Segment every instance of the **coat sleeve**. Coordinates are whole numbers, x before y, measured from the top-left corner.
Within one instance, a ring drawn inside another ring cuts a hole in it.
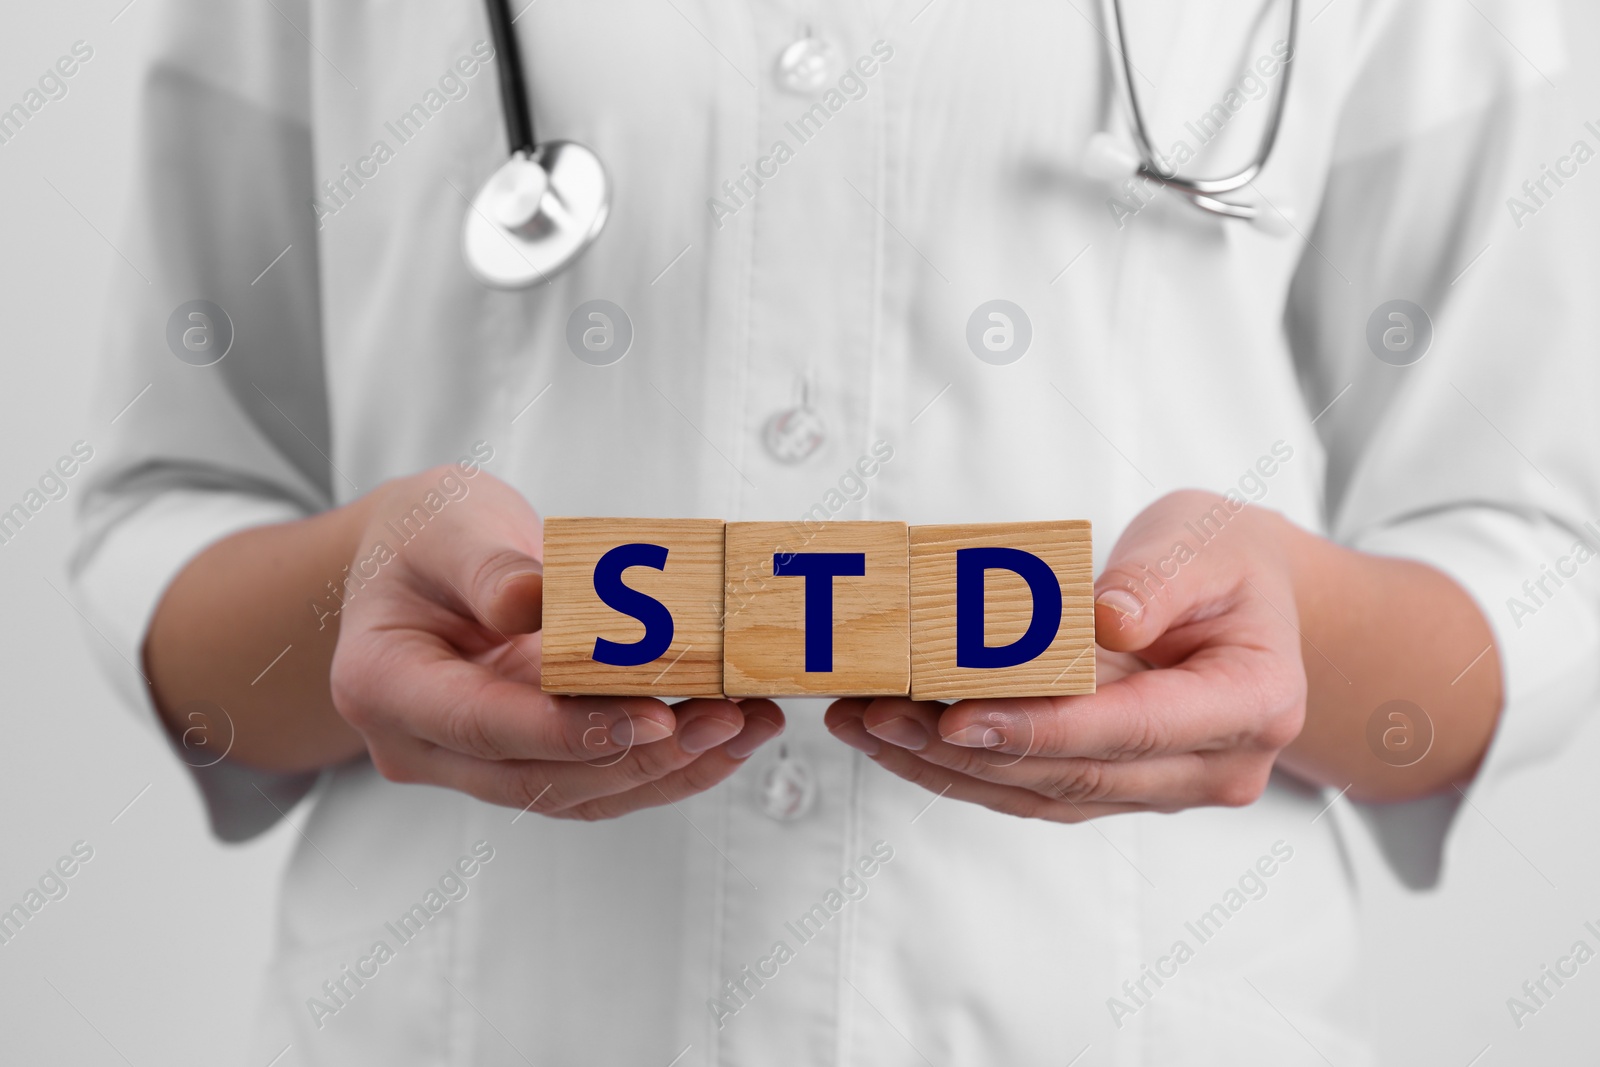
[[[1328,411],[1316,424],[1326,450],[1328,524],[1336,539],[1365,551],[1419,560],[1449,575],[1471,595],[1490,622],[1505,681],[1503,717],[1473,789],[1416,804],[1357,808],[1402,878],[1414,886],[1437,882],[1450,822],[1489,784],[1548,759],[1565,745],[1596,700],[1595,648],[1600,647],[1600,509],[1599,360],[1595,360],[1597,268],[1594,241],[1600,161],[1589,162],[1600,142],[1570,101],[1561,48],[1560,14],[1549,4],[1522,0],[1461,4],[1408,0],[1369,6],[1360,60],[1342,116],[1321,208],[1291,292],[1286,323],[1311,408]],[[1424,316],[1387,317],[1396,299],[1419,306]],[[1383,337],[1404,348],[1409,320],[1413,349],[1391,352]],[[1468,657],[1458,666],[1463,676],[1482,665]]]
[[[191,558],[213,542],[248,527],[298,518],[331,505],[329,426],[320,343],[316,232],[310,208],[313,159],[308,115],[311,87],[308,0],[255,4],[164,0],[138,92],[136,154],[128,179],[127,229],[118,244],[135,268],[119,272],[108,295],[95,405],[95,424],[103,428],[79,508],[80,537],[70,565],[76,594],[97,634],[89,637],[122,697],[160,729],[140,665],[146,627],[167,585]],[[215,759],[232,736],[224,708],[197,723],[202,735],[173,740],[174,751],[190,765],[218,837],[240,841],[265,829],[312,787],[316,775],[263,775]]]

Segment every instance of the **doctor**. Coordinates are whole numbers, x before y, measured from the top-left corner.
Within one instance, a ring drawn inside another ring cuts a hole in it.
[[[482,4],[168,3],[144,88],[130,255],[150,276],[119,284],[101,387],[107,423],[75,571],[96,623],[147,675],[110,667],[191,766],[219,836],[243,840],[305,802],[251,1062],[435,1064],[1352,1064],[1367,1056],[1344,1015],[1355,963],[1354,887],[1342,851],[1359,800],[1384,842],[1411,827],[1399,870],[1426,882],[1459,790],[1551,752],[1585,709],[1597,630],[1583,523],[1597,516],[1593,253],[1572,235],[1591,205],[1581,177],[1537,184],[1550,157],[1584,132],[1560,94],[1560,29],[1546,4],[1395,0],[1327,5],[1289,47],[1281,5],[1124,3],[1130,78],[1153,149],[1188,174],[1228,173],[1250,162],[1293,70],[1271,160],[1235,194],[1265,225],[1218,216],[1147,176],[1102,176],[1137,144],[1109,22],[1069,2],[545,2],[523,8],[513,29],[538,132],[589,146],[613,188],[605,229],[569,267],[521,290],[488,287],[462,256],[462,217],[507,155],[496,47]],[[1101,691],[1089,697],[980,703],[556,699],[539,692],[540,513],[953,522],[1085,517],[1096,524]]]

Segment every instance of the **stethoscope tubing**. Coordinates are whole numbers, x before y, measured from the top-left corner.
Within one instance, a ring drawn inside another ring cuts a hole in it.
[[[508,0],[486,0],[488,20],[498,63],[499,89],[510,154],[533,154],[537,145],[521,50],[516,39]]]
[[[1140,102],[1129,50],[1127,30],[1121,0],[1105,0],[1116,39],[1122,93],[1140,160],[1138,175],[1187,196],[1198,206],[1213,213],[1241,219],[1253,218],[1258,211],[1253,206],[1232,204],[1217,198],[1249,186],[1260,175],[1274,150],[1283,120],[1298,45],[1300,0],[1289,0],[1289,16],[1286,40],[1287,56],[1283,62],[1281,77],[1270,114],[1255,155],[1248,165],[1234,174],[1213,178],[1190,178],[1162,168],[1160,153],[1155,149]]]
[[[537,140],[523,55],[515,35],[509,0],[484,0],[496,57],[501,107],[509,157],[472,203],[463,225],[463,249],[469,268],[486,286],[515,289],[545,280],[569,266],[599,235],[609,214],[610,190],[603,163],[591,149],[570,140],[541,146]],[[1171,189],[1210,215],[1250,221],[1266,228],[1273,219],[1255,204],[1234,202],[1224,197],[1254,182],[1273,151],[1282,122],[1298,36],[1299,0],[1289,0],[1288,52],[1268,122],[1252,162],[1237,174],[1216,178],[1187,178],[1165,167],[1153,145],[1138,95],[1120,0],[1102,0],[1114,33],[1121,87],[1139,158],[1127,160],[1127,171]],[[492,219],[495,196],[512,215]]]

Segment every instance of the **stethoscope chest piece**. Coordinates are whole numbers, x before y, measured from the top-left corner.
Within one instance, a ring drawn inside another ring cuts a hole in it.
[[[463,233],[464,256],[472,274],[485,285],[509,290],[547,281],[569,265],[594,241],[604,227],[610,204],[609,178],[598,156],[586,146],[570,141],[544,142],[531,152],[516,151],[483,186],[466,215]]]

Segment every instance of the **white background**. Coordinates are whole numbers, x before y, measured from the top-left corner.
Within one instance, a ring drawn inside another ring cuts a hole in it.
[[[69,896],[50,904],[0,953],[0,1059],[8,1062],[177,1067],[237,1062],[271,938],[275,884],[297,831],[287,824],[244,848],[214,844],[185,773],[150,730],[121,708],[88,662],[84,642],[97,640],[64,598],[63,562],[73,535],[73,498],[45,508],[0,555],[0,691],[8,721],[0,743],[0,911],[16,902],[76,840],[92,844],[95,857],[71,880]],[[1590,963],[1518,1031],[1505,1000],[1582,936],[1584,919],[1600,920],[1600,732],[1589,730],[1556,764],[1483,798],[1462,816],[1444,888],[1433,894],[1406,895],[1358,848],[1364,895],[1366,982],[1373,1038],[1388,1064],[1559,1064],[1596,1062],[1594,1019],[1600,1015],[1600,961]],[[48,104],[0,154],[0,331],[5,359],[0,401],[0,509],[16,501],[75,440],[96,438],[83,404],[101,329],[100,296],[112,275],[132,269],[111,247],[121,229],[124,171],[131,152],[131,104],[151,8],[122,0],[9,4],[0,45],[0,106],[9,106],[77,39],[92,43],[96,55],[70,82],[69,96]],[[1588,59],[1600,32],[1600,8],[1569,0],[1581,98],[1600,120],[1600,76]]]

